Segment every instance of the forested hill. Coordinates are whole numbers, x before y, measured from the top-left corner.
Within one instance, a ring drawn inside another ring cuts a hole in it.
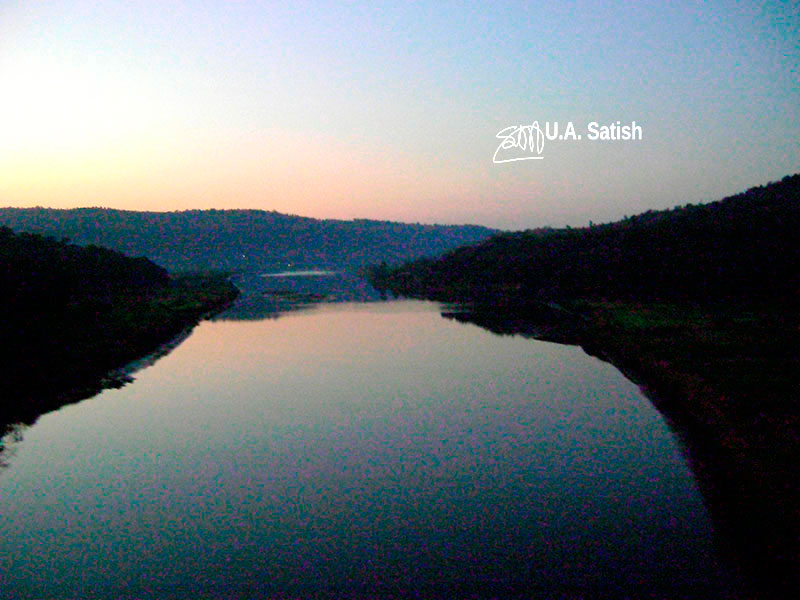
[[[357,268],[382,261],[395,264],[425,256],[436,256],[456,247],[484,239],[495,232],[484,227],[425,225],[366,220],[321,220],[256,210],[196,210],[176,212],[142,212],[95,208],[61,210],[42,208],[0,208],[0,224],[18,230],[66,238],[79,245],[94,244],[114,249],[131,256],[145,256],[171,271],[216,269],[229,270],[253,270],[299,268]]]
[[[585,228],[544,229],[496,235],[482,242],[457,249],[436,260],[422,260],[397,268],[376,268],[372,277],[374,284],[401,294],[447,300],[462,299],[552,299],[597,298],[646,301],[659,299],[718,302],[730,300],[764,300],[797,301],[800,288],[800,175],[796,175],[710,204],[690,205],[663,211],[651,211],[617,222]]]
[[[146,258],[131,258],[109,249],[92,246],[86,248],[34,234],[16,234],[8,227],[0,227],[0,287],[3,291],[0,304],[10,312],[35,313],[60,307],[88,298],[108,300],[117,294],[147,290],[166,285],[169,280],[167,272]]]

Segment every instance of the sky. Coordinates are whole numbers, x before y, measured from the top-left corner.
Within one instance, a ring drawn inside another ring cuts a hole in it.
[[[368,218],[430,223],[474,223],[507,229],[599,223],[649,210],[715,200],[800,171],[800,10],[794,2],[382,2],[132,1],[109,2],[2,0],[0,4],[0,206],[97,207],[163,211],[199,208],[255,208],[321,218]],[[535,123],[541,128],[572,125],[581,139],[544,139],[541,147],[501,148],[500,131]],[[589,123],[608,124],[639,125],[642,137],[628,140],[589,139]]]

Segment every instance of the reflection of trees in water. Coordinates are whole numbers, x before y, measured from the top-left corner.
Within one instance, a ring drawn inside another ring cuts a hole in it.
[[[32,372],[23,364],[15,364],[12,356],[0,368],[0,377],[5,373],[14,374],[14,377],[1,377],[6,383],[0,406],[0,433],[6,432],[0,443],[0,467],[7,465],[12,459],[16,445],[21,443],[24,429],[33,424],[43,414],[92,397],[106,389],[119,388],[133,381],[136,372],[149,366],[181,344],[191,334],[191,329],[187,329],[152,353],[93,380],[81,382],[80,386],[64,387],[53,373]],[[263,277],[257,273],[240,275],[235,283],[243,292],[229,309],[211,319],[216,320],[254,320],[275,319],[287,313],[307,310],[321,302],[378,300],[379,295],[365,280],[353,274],[339,273],[329,276],[283,277]],[[69,366],[59,365],[58,372],[68,372]]]
[[[315,272],[281,276],[275,274],[249,273],[238,276],[235,282],[241,293],[231,307],[213,318],[213,320],[256,320],[275,319],[286,313],[307,310],[316,304],[328,302],[361,302],[377,300],[381,298],[380,294],[363,278],[347,272],[333,272],[322,274]]]
[[[719,443],[718,433],[694,422],[691,416],[681,411],[675,397],[653,385],[624,364],[625,360],[608,357],[601,341],[583,342],[580,337],[580,325],[567,313],[556,311],[546,305],[533,305],[517,310],[485,306],[452,305],[445,308],[440,315],[444,318],[478,326],[500,336],[513,335],[550,342],[580,346],[588,354],[613,365],[637,386],[663,417],[675,435],[686,463],[692,473],[714,526],[714,543],[719,555],[741,580],[739,584],[747,587],[754,597],[771,597],[774,590],[780,598],[783,590],[797,588],[798,541],[795,533],[797,529],[797,507],[791,503],[797,497],[798,477],[780,477],[772,478],[752,467],[743,456]],[[776,489],[775,482],[785,482],[785,489]]]
[[[279,318],[286,313],[306,310],[312,308],[313,304],[324,301],[324,297],[318,300],[306,300],[289,297],[273,296],[262,294],[243,292],[233,305],[221,313],[212,317],[211,321],[255,321]]]
[[[15,453],[17,445],[23,441],[23,431],[34,424],[40,416],[70,404],[74,404],[95,396],[104,390],[120,388],[134,381],[134,375],[167,355],[189,337],[192,329],[186,329],[168,342],[160,346],[157,350],[93,380],[82,382],[79,386],[63,387],[47,373],[37,373],[26,372],[24,365],[15,365],[12,360],[7,360],[2,366],[2,372],[15,372],[14,385],[4,389],[0,411],[0,468],[7,467]],[[25,373],[25,377],[20,377],[18,373]]]
[[[580,324],[571,313],[540,303],[531,303],[523,307],[516,307],[505,309],[493,305],[489,306],[460,304],[447,305],[440,316],[454,321],[476,325],[499,336],[516,335],[527,338],[558,343],[577,345],[577,332]]]
[[[17,446],[23,439],[23,431],[27,426],[20,423],[10,425],[6,426],[6,430],[0,439],[0,469],[8,467],[11,460],[16,453]]]

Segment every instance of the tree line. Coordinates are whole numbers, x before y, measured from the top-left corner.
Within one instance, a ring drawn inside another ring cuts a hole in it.
[[[522,301],[585,298],[647,301],[736,302],[758,300],[797,302],[800,280],[800,173],[716,202],[648,212],[611,223],[580,228],[544,229],[498,234],[478,243],[459,248],[436,259],[421,259],[395,268],[382,263],[368,270],[374,286],[402,295],[447,300],[497,299]]]

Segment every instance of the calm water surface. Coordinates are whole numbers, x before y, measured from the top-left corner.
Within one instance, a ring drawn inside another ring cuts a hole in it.
[[[204,322],[173,352],[137,374],[135,383],[47,415],[27,430],[0,476],[0,596],[10,598],[133,598],[396,597],[713,596],[725,591],[711,542],[711,526],[693,478],[667,425],[637,388],[612,367],[588,356],[579,348],[492,334],[475,326],[441,318],[434,303],[404,302],[326,305],[268,320]]]

